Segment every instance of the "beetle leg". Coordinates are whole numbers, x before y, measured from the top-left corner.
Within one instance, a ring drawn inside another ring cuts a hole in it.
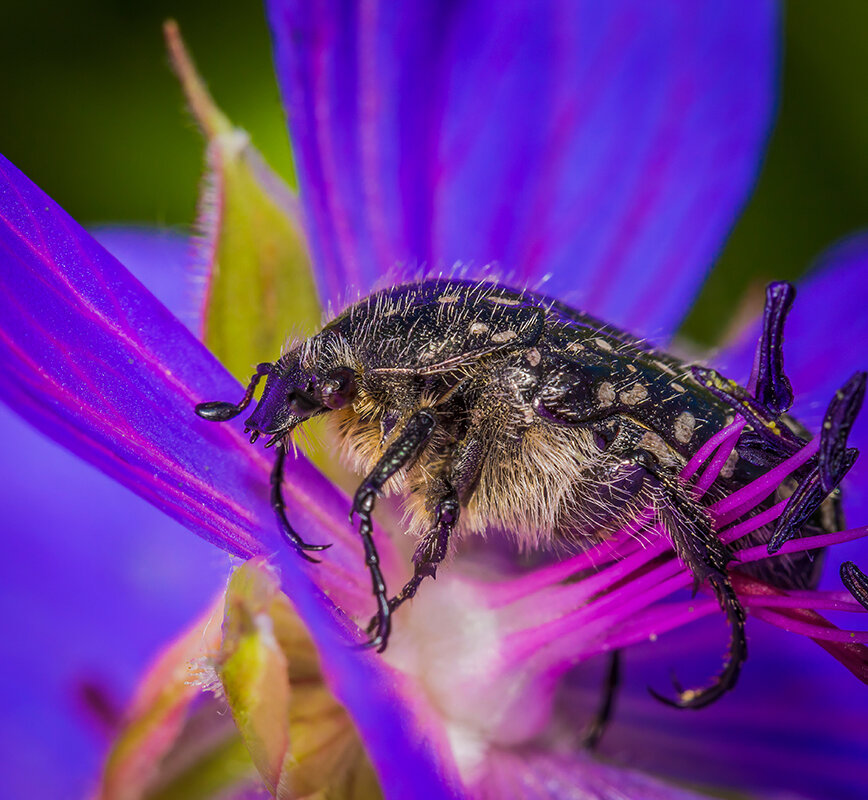
[[[385,650],[391,629],[390,608],[385,581],[380,567],[378,554],[372,536],[373,527],[371,515],[378,495],[388,480],[415,457],[427,441],[436,426],[436,419],[431,411],[422,408],[413,415],[356,491],[350,514],[351,523],[355,514],[359,517],[359,533],[363,541],[366,563],[371,573],[373,592],[378,607],[376,630],[372,639],[366,643],[366,647],[375,647],[379,653]]]
[[[448,477],[435,478],[430,485],[435,487],[429,491],[429,507],[433,507],[433,525],[417,544],[413,558],[414,574],[398,594],[388,601],[391,612],[407,600],[413,598],[425,577],[436,578],[436,570],[448,553],[449,541],[459,519],[461,500],[468,497],[476,483],[485,455],[485,449],[480,438],[474,435],[466,438],[452,455],[445,472]],[[374,615],[367,629],[371,633],[378,625],[378,616]]]
[[[673,684],[678,696],[675,700],[665,697],[649,687],[649,692],[658,700],[673,707],[684,709],[699,709],[710,705],[735,686],[747,655],[745,628],[745,613],[728,577],[714,572],[708,578],[730,625],[731,632],[730,643],[724,662],[723,668],[711,685],[698,689],[684,689],[673,675]]]
[[[332,544],[320,545],[314,545],[304,542],[292,527],[287,517],[282,489],[284,468],[286,453],[286,445],[284,441],[276,449],[276,455],[270,478],[271,491],[270,498],[271,506],[275,513],[281,530],[289,542],[303,558],[312,563],[319,563],[319,560],[308,556],[305,551],[320,551],[329,548]]]
[[[389,607],[393,611],[405,601],[414,597],[423,579],[427,577],[435,578],[437,566],[443,561],[448,551],[449,539],[458,521],[460,510],[457,493],[451,486],[436,505],[435,514],[435,525],[420,541],[413,556],[414,574],[399,593],[389,601]]]
[[[621,683],[621,653],[618,649],[609,654],[606,672],[602,689],[602,701],[596,713],[582,734],[582,746],[587,749],[592,750],[596,748],[605,732],[613,713],[617,691]]]
[[[435,488],[429,503],[434,509],[433,526],[418,544],[413,558],[414,566],[414,575],[397,596],[389,602],[393,609],[414,596],[422,580],[426,577],[435,578],[437,567],[447,555],[449,540],[458,522],[461,500],[466,501],[476,484],[486,451],[479,435],[470,435],[463,440],[453,454],[447,471],[448,477],[433,482]]]
[[[627,461],[644,469],[654,485],[649,486],[657,515],[669,535],[678,558],[692,571],[698,585],[708,580],[730,625],[730,644],[720,673],[711,685],[698,689],[684,689],[673,679],[678,696],[674,701],[648,689],[658,700],[674,707],[696,709],[707,706],[735,686],[747,654],[744,609],[733,588],[725,567],[731,558],[729,550],[718,538],[704,510],[681,481],[675,468],[663,466],[654,454],[640,447],[629,448],[631,443],[636,442],[642,429],[631,420],[622,418],[619,429],[608,450],[622,456]]]
[[[696,588],[703,580],[708,580],[729,623],[730,629],[730,642],[721,671],[712,684],[703,688],[685,690],[673,679],[678,697],[672,701],[651,690],[651,694],[663,702],[674,707],[696,709],[709,705],[735,686],[747,654],[744,609],[733,588],[725,567],[731,556],[726,546],[721,543],[702,508],[693,498],[675,474],[661,473],[651,465],[649,470],[660,482],[664,493],[658,512],[679,557],[688,567],[696,578]]]

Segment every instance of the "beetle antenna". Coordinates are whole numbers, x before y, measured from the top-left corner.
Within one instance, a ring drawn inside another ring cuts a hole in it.
[[[223,422],[230,420],[242,412],[251,402],[258,384],[261,379],[272,371],[274,365],[268,361],[257,365],[256,371],[252,376],[241,400],[237,405],[223,401],[215,401],[197,404],[194,409],[196,414],[202,418],[210,421]]]

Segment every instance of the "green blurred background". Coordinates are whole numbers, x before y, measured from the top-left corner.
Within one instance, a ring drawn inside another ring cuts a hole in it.
[[[167,17],[175,18],[216,98],[235,123],[246,129],[274,168],[290,177],[291,158],[271,63],[270,44],[261,3],[224,0],[160,0],[144,3],[115,0],[83,0],[67,5],[37,0],[24,4],[5,0],[0,28],[0,73],[3,77],[0,150],[81,221],[87,223],[125,220],[183,226],[192,222],[202,164],[202,143],[192,124],[164,54],[161,25]],[[868,1],[836,0],[831,4],[800,0],[785,5],[782,95],[777,124],[756,190],[687,325],[687,334],[705,343],[713,342],[727,327],[735,307],[749,286],[757,287],[770,278],[795,278],[832,241],[868,224]]]

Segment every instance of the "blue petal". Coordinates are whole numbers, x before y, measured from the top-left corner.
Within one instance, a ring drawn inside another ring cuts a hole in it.
[[[0,587],[0,614],[5,622],[0,653],[0,797],[83,797],[95,778],[112,733],[112,716],[121,714],[148,661],[201,611],[225,583],[229,567],[224,554],[182,530],[181,526],[39,434],[5,408],[0,407],[0,437],[5,445],[0,460],[0,516],[3,520],[4,577]]]
[[[471,275],[493,261],[513,283],[544,284],[545,291],[640,332],[667,335],[677,326],[723,241],[753,181],[770,122],[774,89],[776,25],[775,6],[766,0],[653,3],[636,0],[604,2],[445,2],[438,0],[400,4],[310,3],[303,0],[271,0],[269,5],[278,74],[288,114],[309,232],[324,297],[340,302],[348,286],[366,293],[389,271],[405,276],[451,269],[455,262],[471,262]]]
[[[192,244],[189,238],[172,229],[158,229],[125,225],[103,225],[89,230],[91,235],[113,256],[147,287],[149,291],[195,334],[199,330],[202,306],[201,299],[201,282],[192,272],[190,266]]]
[[[0,648],[0,705],[4,710],[0,724],[0,794],[4,797],[82,797],[93,784],[111,734],[111,719],[100,720],[100,714],[122,712],[145,666],[221,589],[228,571],[227,558],[199,539],[183,533],[179,525],[67,452],[47,440],[6,409],[0,407],[0,516],[3,520],[7,569],[0,587],[0,611],[5,627]],[[188,308],[180,287],[187,239],[173,233],[118,228],[99,230],[96,235],[106,246],[123,255],[130,268],[173,309]]]
[[[724,621],[712,618],[666,634],[653,643],[633,647],[624,653],[624,686],[618,698],[614,720],[601,745],[601,755],[614,763],[691,785],[724,787],[751,797],[803,797],[854,800],[868,796],[868,730],[864,722],[868,713],[868,691],[816,644],[755,620],[749,623],[750,654],[735,690],[698,714],[663,707],[647,693],[647,687],[666,688],[673,668],[687,684],[701,683],[717,670],[727,640]],[[564,694],[562,710],[574,719],[589,718],[600,699],[599,677],[588,669],[574,679],[572,689]]]
[[[268,502],[268,459],[244,441],[236,426],[209,424],[191,414],[195,402],[239,395],[240,387],[193,336],[132,276],[52,201],[5,160],[0,160],[0,315],[0,396],[31,422],[206,539],[238,556],[269,555],[281,572],[282,584],[319,645],[324,671],[360,729],[388,797],[426,796],[437,799],[456,796],[458,783],[450,752],[442,741],[435,717],[422,718],[424,711],[379,657],[349,647],[333,602],[312,581],[278,534]],[[363,564],[356,536],[346,526],[347,500],[300,457],[287,463],[287,485],[293,521],[307,541],[333,541],[335,545],[315,573],[335,598],[347,592],[347,578]]]

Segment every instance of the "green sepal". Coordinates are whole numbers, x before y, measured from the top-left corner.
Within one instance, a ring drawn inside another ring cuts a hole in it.
[[[315,646],[285,595],[279,589],[277,579],[263,560],[254,558],[235,571],[227,590],[223,642],[216,663],[218,676],[235,721],[266,787],[280,800],[297,800],[301,798],[338,798],[342,800],[374,800],[381,796],[377,781],[352,722],[323,679]]]
[[[203,341],[239,380],[246,383],[256,363],[277,359],[288,335],[309,336],[321,326],[321,312],[295,194],[268,166],[242,130],[235,128],[213,101],[186,50],[175,23],[168,22],[165,29],[170,58],[181,82],[191,111],[207,142],[207,171],[199,205],[197,262],[194,266],[204,280]]]

